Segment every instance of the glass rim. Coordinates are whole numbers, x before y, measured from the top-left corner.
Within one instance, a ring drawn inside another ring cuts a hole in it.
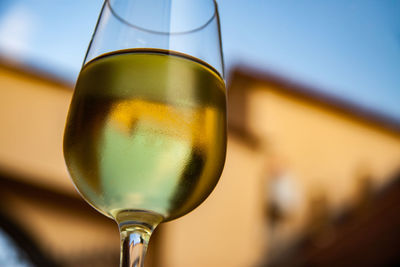
[[[128,21],[121,16],[115,11],[110,2],[112,0],[105,0],[105,1],[113,16],[123,23],[138,30],[154,34],[165,35],[180,35],[193,33],[201,30],[205,28],[218,16],[217,13],[218,8],[216,0],[209,0],[213,2],[214,9],[213,12],[211,16],[205,23],[200,26],[190,30],[182,31],[159,31],[148,29],[144,27],[141,27],[135,24]]]

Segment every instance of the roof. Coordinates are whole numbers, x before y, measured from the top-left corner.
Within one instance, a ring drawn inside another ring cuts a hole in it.
[[[318,88],[306,85],[268,71],[261,71],[250,67],[238,66],[231,72],[229,82],[229,87],[235,86],[237,84],[254,84],[273,85],[268,88],[305,101],[313,102],[312,103],[334,111],[351,117],[361,122],[374,125],[380,127],[393,133],[400,134],[400,119],[389,116],[378,111],[360,105],[348,100],[326,93],[322,90],[318,90]]]
[[[3,69],[8,70],[14,73],[20,74],[30,78],[52,84],[57,85],[58,88],[66,89],[72,91],[74,85],[62,78],[54,74],[43,71],[37,68],[31,67],[26,64],[20,63],[21,62],[11,60],[11,59],[0,56],[0,68]]]

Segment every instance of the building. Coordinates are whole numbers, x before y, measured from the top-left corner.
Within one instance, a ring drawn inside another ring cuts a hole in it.
[[[270,74],[262,73],[246,68],[239,68],[232,73],[229,80],[229,131],[228,152],[224,172],[215,190],[203,204],[191,213],[177,220],[161,225],[151,242],[147,266],[257,266],[278,258],[305,235],[326,227],[349,210],[364,203],[388,185],[400,170],[400,122],[357,107],[351,104]],[[73,86],[62,83],[42,73],[36,73],[4,60],[0,66],[0,184],[1,212],[30,236],[45,255],[64,266],[92,266],[96,260],[96,266],[118,265],[119,238],[116,224],[97,213],[85,203],[75,191],[66,171],[62,155],[62,135]]]
[[[166,239],[164,243],[167,266],[257,266],[282,255],[307,233],[326,227],[348,211],[360,205],[385,188],[400,170],[400,122],[386,117],[337,98],[322,94],[317,91],[268,73],[261,73],[249,68],[239,68],[232,73],[229,82],[229,139],[227,160],[223,175],[213,194],[196,210],[174,223],[167,224]],[[272,187],[278,188],[275,199],[271,199]],[[279,217],[273,210],[280,206]]]

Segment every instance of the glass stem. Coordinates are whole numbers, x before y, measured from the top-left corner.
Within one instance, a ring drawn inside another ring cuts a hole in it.
[[[162,222],[163,217],[159,214],[148,211],[132,210],[124,210],[116,213],[115,219],[119,227],[121,239],[121,246],[120,267],[144,267],[144,261],[146,254],[147,248],[151,234],[158,224]]]
[[[132,225],[134,226],[123,227],[120,232],[121,236],[121,250],[120,267],[143,267],[148,244],[152,231],[152,230],[140,225]]]

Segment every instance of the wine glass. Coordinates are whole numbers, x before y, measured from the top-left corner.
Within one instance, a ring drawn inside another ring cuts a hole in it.
[[[225,160],[226,146],[226,96],[219,20],[216,1],[210,0],[105,0],[78,79],[70,107],[64,137],[64,157],[73,182],[84,199],[101,213],[115,220],[118,224],[121,236],[121,266],[143,266],[147,246],[151,233],[159,223],[175,219],[189,212],[202,203],[214,188],[221,174]]]

